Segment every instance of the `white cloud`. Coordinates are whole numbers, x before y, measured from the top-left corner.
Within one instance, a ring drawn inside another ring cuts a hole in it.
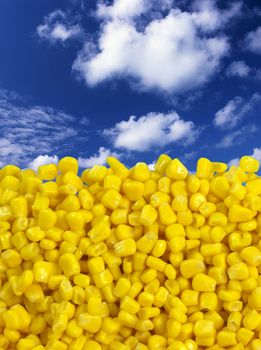
[[[51,42],[59,41],[64,42],[68,40],[81,34],[82,31],[80,26],[77,24],[72,24],[72,23],[68,15],[64,12],[60,10],[56,10],[44,18],[44,24],[39,25],[36,30],[37,33],[40,38],[45,39]]]
[[[259,161],[260,163],[261,161],[261,147],[259,148],[255,148],[253,149],[253,153],[250,155]],[[237,166],[239,165],[239,158],[235,158],[231,160],[230,160],[228,164],[230,166],[234,165]]]
[[[228,165],[229,167],[234,166],[238,166],[239,164],[239,158],[235,158],[231,160],[228,162]]]
[[[259,161],[260,163],[261,161],[261,147],[259,148],[254,148],[252,155],[252,157],[253,157]]]
[[[153,171],[154,170],[155,170],[156,161],[153,162],[149,164],[148,165],[149,170]]]
[[[217,148],[227,148],[244,142],[246,138],[248,138],[250,135],[251,134],[257,131],[259,129],[254,125],[246,125],[241,128],[234,131],[224,136],[220,141],[217,146]]]
[[[58,162],[58,157],[56,155],[52,156],[46,155],[38,155],[34,160],[29,163],[28,167],[36,171],[37,171],[38,167],[42,165],[51,164],[57,164]]]
[[[185,144],[193,143],[201,130],[196,128],[192,121],[186,121],[180,118],[176,112],[171,112],[167,114],[159,113],[150,113],[137,119],[135,116],[131,116],[129,120],[116,123],[114,127],[103,131],[103,135],[108,137],[108,139],[112,141],[115,148],[120,148],[132,151],[146,151],[155,147],[162,147],[171,143],[178,142]]]
[[[1,162],[5,164],[12,163],[19,165],[24,166],[31,162],[37,155],[54,154],[64,154],[64,148],[68,152],[82,144],[86,143],[87,136],[87,131],[86,126],[87,122],[87,118],[83,117],[83,125],[81,119],[65,113],[61,111],[50,107],[36,106],[29,106],[19,96],[14,93],[9,94],[8,91],[0,92],[0,121],[1,125],[0,132],[0,156]]]
[[[216,112],[213,122],[216,127],[224,128],[229,129],[233,128],[238,125],[238,124],[243,118],[252,114],[255,110],[261,103],[261,94],[255,93],[249,98],[248,102],[241,97],[237,96],[230,100],[228,102],[226,105]]]
[[[251,72],[251,67],[250,67],[243,61],[235,61],[233,62],[232,62],[228,68],[227,67],[226,74],[229,76],[234,76],[242,78],[248,77]]]
[[[85,158],[79,157],[78,160],[79,166],[82,168],[89,168],[95,165],[102,165],[106,164],[106,159],[110,156],[118,157],[119,159],[120,155],[119,154],[103,147],[100,147],[97,153],[92,156],[88,157],[90,158]]]
[[[143,13],[146,9],[146,5],[150,5],[145,3],[148,1],[142,0],[115,0],[113,4],[113,5],[108,6],[103,2],[101,1],[98,3],[96,15],[101,18],[114,18],[127,19],[132,18]]]
[[[107,6],[103,3],[98,6],[97,16],[101,21],[101,29],[97,41],[93,43],[87,42],[75,61],[73,67],[85,80],[89,86],[94,86],[105,81],[115,78],[129,78],[130,83],[141,89],[146,90],[155,88],[163,91],[179,93],[185,91],[191,90],[208,82],[219,69],[222,58],[227,54],[229,47],[228,40],[222,31],[229,21],[240,12],[241,2],[237,2],[225,10],[218,9],[213,1],[209,0],[201,2],[197,1],[198,5],[189,11],[182,10],[176,7],[171,6],[172,1],[121,0],[115,0],[112,5]],[[165,5],[166,16],[160,9],[161,4]],[[157,10],[153,10],[156,5]]]
[[[246,36],[244,42],[244,48],[252,52],[257,54],[261,54],[261,26],[259,26],[256,30],[249,32]]]

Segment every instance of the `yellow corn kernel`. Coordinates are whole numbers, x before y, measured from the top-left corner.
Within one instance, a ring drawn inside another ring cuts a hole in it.
[[[103,272],[105,270],[105,266],[104,261],[102,257],[95,257],[93,258],[92,258],[87,262],[89,271],[92,274],[97,274]]]
[[[78,171],[78,164],[77,159],[76,159],[72,157],[65,157],[61,159],[60,160],[58,163],[58,168],[59,170],[62,174],[68,171],[74,171],[72,172],[77,173]]]
[[[144,183],[140,182],[141,181],[136,181],[128,179],[126,179],[123,183],[122,188],[123,186],[123,191],[126,196],[128,200],[132,201],[136,201],[141,198],[144,194]]]
[[[183,180],[187,177],[188,173],[188,171],[186,167],[176,158],[169,162],[166,168],[166,176],[173,179],[178,180]]]
[[[185,236],[185,231],[184,227],[180,224],[178,224],[174,223],[166,227],[166,231],[165,233],[168,240],[170,240],[175,237],[180,236],[186,237]]]
[[[182,251],[185,247],[186,243],[185,237],[181,236],[177,236],[172,238],[171,239],[169,242],[169,247],[172,253],[177,254]]]
[[[80,273],[80,266],[78,261],[74,255],[70,253],[64,253],[59,259],[59,264],[61,268],[66,276],[72,276]]]
[[[11,342],[15,343],[19,340],[20,336],[20,332],[17,330],[13,329],[5,328],[3,333],[6,339]]]
[[[139,311],[140,307],[140,305],[135,299],[131,298],[128,296],[124,296],[121,301],[120,308],[131,314],[135,314]]]
[[[254,332],[253,332],[248,329],[242,327],[238,330],[236,335],[237,341],[238,341],[244,345],[246,345],[250,342],[254,335]]]
[[[156,221],[158,214],[157,210],[153,207],[150,205],[145,205],[142,210],[140,218],[140,223],[145,226],[147,226],[151,225]]]
[[[67,214],[66,218],[69,226],[71,230],[79,230],[83,228],[84,226],[84,218],[81,214],[80,212],[71,212]]]
[[[209,217],[209,221],[208,221],[210,226],[220,226],[222,227],[226,225],[227,223],[227,218],[224,213],[218,212],[214,212],[216,213],[212,213]]]
[[[150,172],[148,167],[146,163],[140,162],[139,162],[132,168],[131,173],[133,179],[139,181],[145,182],[146,181],[150,178]]]
[[[229,267],[227,271],[229,278],[233,280],[243,280],[248,278],[249,276],[249,272],[248,268],[246,264],[242,262],[238,262]]]
[[[214,172],[221,173],[225,172],[227,169],[227,165],[226,163],[218,162],[212,162],[212,169]]]
[[[161,204],[160,204],[158,209],[159,211],[159,219],[161,224],[165,225],[169,225],[177,221],[177,217],[176,215],[169,204],[167,203],[163,203]]]
[[[244,248],[240,253],[241,258],[247,263],[253,266],[259,266],[261,263],[261,251],[257,248],[253,246],[249,246],[249,247]]]
[[[256,329],[261,323],[261,317],[259,313],[255,310],[250,310],[244,315],[243,319],[243,323],[244,327],[251,331]]]
[[[112,157],[108,157],[107,159],[107,163],[108,163],[115,174],[116,175],[123,180],[124,179],[129,175],[129,170],[119,161],[116,158]]]
[[[261,340],[259,339],[254,339],[251,343],[251,350],[259,350],[261,346]]]
[[[66,197],[61,204],[62,207],[65,211],[70,212],[76,211],[80,209],[80,202],[78,198],[74,195],[70,195]]]
[[[116,284],[116,285],[113,290],[113,294],[118,298],[120,298],[128,294],[129,291],[131,287],[131,283],[130,282],[127,278],[121,277],[120,277]]]
[[[205,265],[203,260],[195,259],[189,259],[185,260],[181,263],[180,268],[181,274],[186,278],[191,278],[196,275],[201,273],[204,272],[205,268]]]
[[[239,165],[242,170],[248,172],[257,172],[259,169],[259,161],[254,158],[250,156],[243,156],[240,160]]]
[[[107,286],[111,284],[113,280],[113,277],[111,273],[108,269],[105,269],[104,271],[98,274],[93,275],[93,277],[95,284],[98,288],[102,288]]]
[[[12,249],[8,249],[4,251],[3,251],[1,255],[2,258],[4,262],[8,267],[13,268],[14,268],[20,265],[22,261],[21,257],[18,252]]]
[[[102,320],[100,316],[96,315],[92,315],[87,313],[83,313],[79,314],[77,322],[78,322],[79,327],[80,327],[88,332],[93,333],[97,333],[100,329],[102,324]]]
[[[214,292],[216,287],[216,281],[212,278],[205,274],[201,273],[199,273],[193,277],[192,284],[194,290],[202,292]]]
[[[261,311],[261,286],[258,286],[251,292],[250,297],[249,297],[252,308],[256,309],[257,311]]]
[[[162,154],[158,159],[155,165],[155,170],[160,173],[163,174],[165,171],[167,166],[171,160],[171,159],[168,155],[164,154]]]
[[[253,216],[253,214],[251,210],[247,208],[243,207],[239,205],[232,205],[229,209],[228,218],[230,222],[242,222],[251,220]]]
[[[199,303],[200,309],[205,310],[214,311],[217,309],[218,303],[218,298],[216,293],[210,292],[202,292],[199,299]]]
[[[224,330],[219,332],[218,331],[217,338],[217,343],[222,347],[224,347],[236,345],[237,341],[236,340],[236,333],[230,331]]]
[[[161,259],[151,256],[149,256],[146,261],[147,266],[156,270],[159,271],[163,272],[166,265],[165,261],[164,261]]]
[[[199,192],[198,191],[200,188],[201,183],[199,178],[195,175],[188,175],[187,179],[187,183],[188,189],[191,193]]]
[[[101,201],[104,206],[112,210],[115,210],[119,206],[122,199],[122,197],[119,192],[113,189],[110,189],[106,191],[102,197]]]
[[[105,215],[100,218],[99,219],[98,221],[88,233],[89,236],[92,241],[92,242],[97,243],[102,241],[108,238],[111,234],[111,232],[109,218],[109,217]]]
[[[141,275],[140,278],[141,282],[144,282],[142,283],[147,284],[153,281],[157,276],[157,271],[151,268],[147,268]]]
[[[165,193],[169,193],[170,191],[171,180],[167,177],[163,177],[159,179],[158,184],[159,191]]]
[[[187,306],[191,306],[198,305],[199,296],[199,292],[198,291],[190,290],[187,289],[187,290],[182,291],[181,298],[182,302]]]
[[[41,285],[37,283],[33,283],[28,287],[24,293],[27,299],[32,303],[37,303],[43,300],[44,298],[44,294]]]
[[[53,263],[42,261],[38,261],[37,263],[36,261],[33,267],[33,273],[34,279],[36,282],[47,283],[50,276],[54,273],[55,273],[55,266]]]
[[[43,209],[42,211],[41,209],[38,216],[37,225],[40,227],[45,230],[47,230],[55,225],[57,218],[57,217],[54,211],[50,209]]]
[[[191,211],[189,210],[187,210],[183,212],[178,212],[177,215],[177,222],[180,224],[184,226],[188,226],[192,224],[193,220],[193,216]]]
[[[211,177],[213,169],[212,167],[212,163],[206,158],[200,158],[197,163],[197,167],[196,172],[197,177],[201,178],[205,178],[207,179]]]
[[[54,197],[58,195],[59,191],[57,183],[52,181],[51,181],[40,184],[40,188],[41,192],[48,197]]]
[[[136,244],[134,240],[130,238],[130,239],[123,240],[119,242],[114,245],[114,251],[116,256],[120,257],[124,257],[134,255],[136,251]]]
[[[20,196],[11,200],[10,204],[13,215],[17,218],[22,217],[27,217],[28,213],[27,201],[26,201],[25,197],[21,196]]]
[[[128,211],[125,209],[119,209],[121,208],[114,210],[111,215],[111,220],[114,225],[126,224],[127,222],[128,215]]]
[[[175,197],[173,200],[171,205],[173,210],[177,212],[183,212],[187,210],[188,208],[188,199],[185,195],[181,194],[176,196]]]
[[[58,169],[56,165],[54,164],[50,164],[46,165],[43,165],[39,166],[37,173],[37,176],[42,180],[48,180],[48,181],[52,180],[56,177],[58,173]]]
[[[118,322],[123,325],[129,327],[135,327],[136,324],[138,319],[136,315],[134,314],[132,314],[124,310],[120,310],[118,314]]]
[[[194,333],[196,337],[203,338],[207,338],[213,336],[215,333],[215,329],[214,324],[212,321],[203,319],[198,321],[197,320],[194,326]]]

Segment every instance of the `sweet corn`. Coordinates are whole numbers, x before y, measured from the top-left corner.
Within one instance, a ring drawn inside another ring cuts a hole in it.
[[[228,171],[225,163],[212,162],[205,158],[198,159],[196,175],[191,175],[181,161],[162,154],[155,164],[155,170],[151,171],[145,163],[138,163],[130,170],[114,157],[108,157],[109,168],[99,164],[85,170],[78,177],[78,161],[69,156],[60,160],[58,165],[52,164],[39,167],[37,174],[29,169],[25,171],[9,164],[0,170],[0,348],[34,349],[109,350],[149,349],[186,350],[196,350],[203,347],[212,350],[226,348],[237,350],[256,350],[260,349],[261,311],[261,246],[259,242],[261,215],[261,179],[255,173],[260,168],[258,163],[252,156],[241,157],[239,167],[232,166]]]

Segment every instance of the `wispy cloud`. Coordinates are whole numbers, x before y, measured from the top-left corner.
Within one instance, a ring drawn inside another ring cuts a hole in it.
[[[208,82],[219,69],[222,58],[226,55],[229,49],[228,39],[223,31],[230,21],[240,13],[242,2],[235,2],[224,10],[219,9],[213,0],[198,1],[187,11],[178,8],[175,2],[164,0],[159,1],[137,0],[116,0],[110,5],[106,5],[104,1],[99,2],[96,14],[101,23],[98,39],[91,42],[87,42],[75,61],[73,67],[85,80],[90,87],[111,79],[128,78],[129,82],[142,90],[156,89],[167,92],[181,93],[185,91],[192,90]]]
[[[233,61],[229,66],[226,71],[227,76],[233,76],[243,78],[248,77],[251,72],[251,67],[247,65],[244,61]]]
[[[259,93],[255,93],[247,100],[246,100],[239,96],[237,96],[227,102],[227,104],[219,110],[216,113],[214,117],[213,122],[216,127],[227,129],[231,129],[238,125],[242,119],[252,115],[256,108],[261,106],[261,96]]]
[[[114,147],[134,151],[146,151],[153,147],[163,147],[172,143],[178,143],[186,145],[194,142],[200,132],[200,128],[197,128],[192,121],[186,121],[180,118],[176,112],[171,112],[167,114],[159,113],[150,113],[139,118],[132,116],[126,121],[117,122],[114,127],[103,130],[102,134],[110,140],[112,140]]]
[[[0,135],[0,157],[2,162],[7,163],[13,163],[24,166],[31,162],[37,155],[56,154],[61,154],[70,152],[75,145],[86,142],[87,136],[87,129],[81,125],[80,129],[77,124],[81,124],[81,118],[77,118],[54,108],[41,106],[28,106],[20,99],[16,99],[19,95],[4,93],[0,94],[0,120],[1,124]],[[84,123],[87,123],[87,119],[83,118]]]
[[[39,25],[36,30],[37,33],[40,38],[50,41],[52,43],[59,41],[64,42],[72,38],[74,38],[82,34],[82,29],[78,23],[74,23],[75,19],[67,13],[66,13],[61,10],[57,9],[44,18],[44,23]]]
[[[111,151],[111,150],[104,147],[100,147],[97,153],[87,158],[85,158],[79,157],[78,160],[79,167],[84,168],[89,168],[95,165],[102,165],[106,164],[106,159],[110,156],[120,157],[120,154],[116,152]]]
[[[242,143],[252,134],[258,131],[258,128],[253,124],[251,125],[246,125],[224,136],[216,146],[218,148],[226,148],[230,147],[235,146]]]
[[[243,43],[243,47],[248,50],[256,54],[261,54],[261,25],[254,30],[248,33],[245,38]]]

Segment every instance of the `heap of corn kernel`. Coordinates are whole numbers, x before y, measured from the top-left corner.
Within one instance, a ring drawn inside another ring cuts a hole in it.
[[[241,158],[239,167],[231,166],[229,170],[224,163],[212,162],[205,158],[198,159],[196,174],[190,174],[181,162],[166,155],[161,155],[155,165],[155,170],[151,171],[145,163],[137,163],[132,169],[128,169],[114,157],[107,158],[109,168],[97,165],[78,174],[77,160],[70,157],[62,158],[59,163],[40,166],[37,173],[30,169],[22,170],[13,165],[7,165],[0,170],[0,349],[37,350],[133,350],[153,350],[240,349],[261,350],[261,179],[256,173],[259,167],[258,161],[248,155]]]

